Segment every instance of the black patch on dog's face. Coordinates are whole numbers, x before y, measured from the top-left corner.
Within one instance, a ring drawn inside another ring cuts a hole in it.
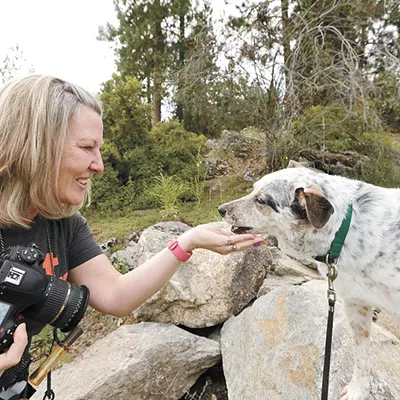
[[[277,207],[277,205],[273,197],[268,194],[264,193],[265,194],[261,194],[255,198],[256,202],[261,205],[265,205],[271,207],[275,212],[279,213],[279,211]]]

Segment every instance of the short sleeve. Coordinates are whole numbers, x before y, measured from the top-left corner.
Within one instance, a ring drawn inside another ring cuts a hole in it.
[[[97,256],[103,253],[100,247],[95,240],[92,232],[89,227],[86,219],[78,212],[71,217],[64,219],[64,228],[67,234],[68,252],[68,261],[69,269],[72,269]]]

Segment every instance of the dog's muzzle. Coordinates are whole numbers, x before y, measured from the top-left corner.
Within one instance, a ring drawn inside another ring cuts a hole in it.
[[[241,234],[246,232],[252,229],[251,227],[242,226],[232,225],[231,227],[231,231],[236,234]],[[224,205],[222,205],[218,207],[218,211],[222,218],[225,218],[227,213],[227,207]]]

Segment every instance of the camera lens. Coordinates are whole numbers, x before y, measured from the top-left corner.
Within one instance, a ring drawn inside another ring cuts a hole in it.
[[[63,332],[67,332],[73,329],[81,320],[86,310],[89,299],[89,289],[85,286],[79,286],[52,276],[48,276],[49,280],[44,297],[44,301],[29,307],[23,313],[24,316],[53,326],[60,329]]]

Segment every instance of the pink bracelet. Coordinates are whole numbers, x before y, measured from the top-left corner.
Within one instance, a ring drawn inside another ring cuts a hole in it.
[[[172,239],[168,244],[168,247],[172,252],[180,261],[184,262],[188,260],[192,255],[192,252],[187,252],[181,248],[177,240],[176,239]]]

